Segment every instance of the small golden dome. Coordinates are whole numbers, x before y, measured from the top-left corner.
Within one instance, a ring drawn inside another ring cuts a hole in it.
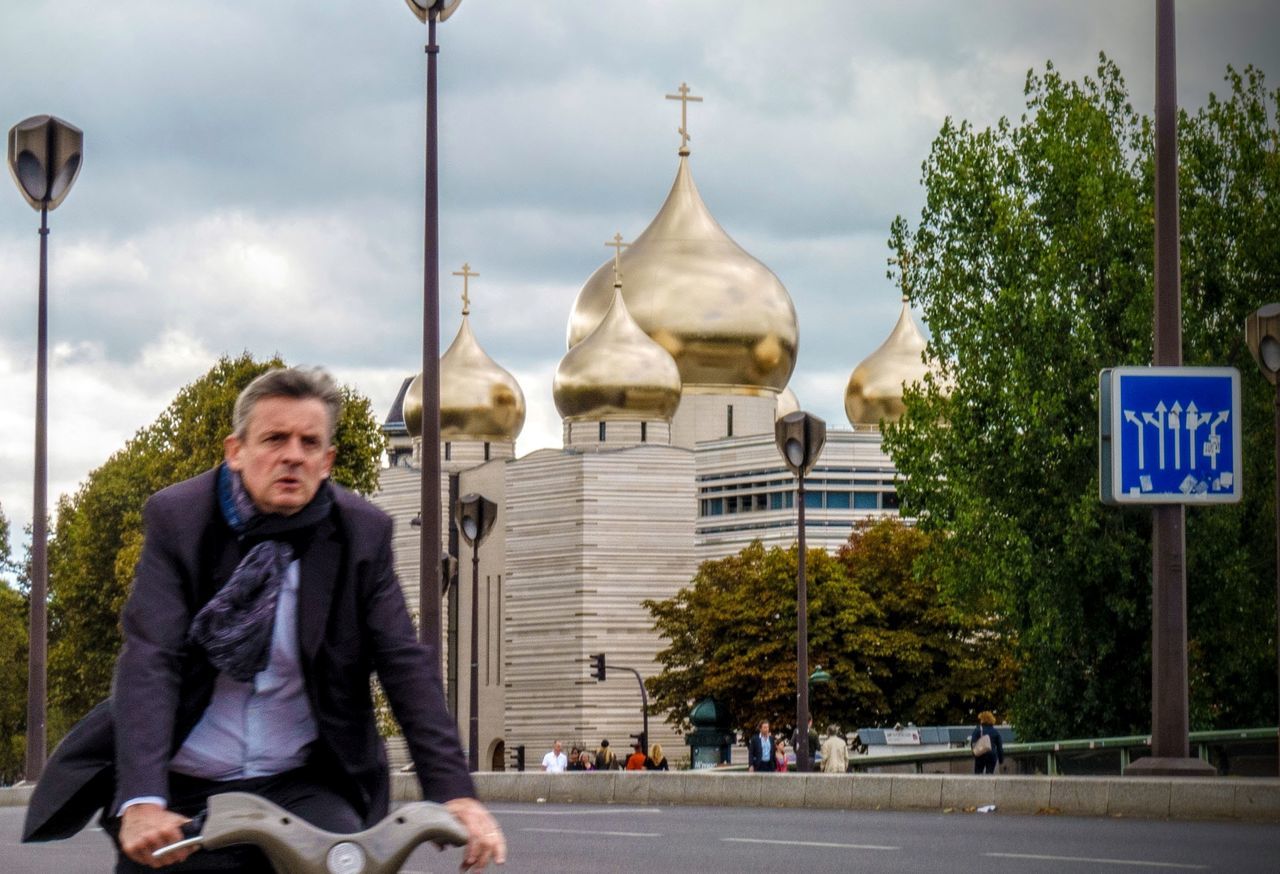
[[[779,419],[793,412],[797,412],[801,410],[800,403],[797,397],[790,387],[786,387],[778,394],[775,412],[775,420]]]
[[[649,226],[619,257],[626,305],[637,325],[676,360],[685,390],[751,394],[784,389],[794,367],[798,344],[798,327],[795,309],[787,291],[776,275],[732,240],[706,208],[693,181],[687,156],[680,156],[678,173],[667,199]],[[571,349],[583,341],[602,320],[610,305],[614,278],[612,260],[599,267],[585,283],[576,300],[568,325],[568,344]]]
[[[478,343],[471,329],[468,316],[464,315],[457,335],[440,360],[440,418],[441,438],[445,440],[469,440],[495,442],[514,441],[523,427],[526,411],[524,396],[515,378],[485,353]],[[419,372],[406,393],[403,405],[404,421],[412,437],[420,437],[422,432],[422,378]]]
[[[845,411],[852,425],[877,424],[882,421],[897,421],[904,412],[903,396],[904,386],[922,380],[929,370],[922,358],[927,343],[914,321],[908,299],[904,296],[902,300],[902,309],[896,325],[887,339],[854,369],[848,382],[845,395]]]
[[[554,402],[563,419],[567,421],[599,420],[670,421],[681,399],[681,382],[678,368],[671,355],[640,328],[629,313],[620,289],[615,286],[611,306],[594,330],[566,353],[557,370],[553,385]]]

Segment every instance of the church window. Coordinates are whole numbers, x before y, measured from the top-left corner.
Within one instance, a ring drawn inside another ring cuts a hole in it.
[[[598,441],[602,443],[606,441],[606,422],[600,421],[598,428]]]
[[[446,461],[451,460],[451,442],[446,441],[444,446],[445,458]]]
[[[640,422],[640,442],[647,442],[647,422]]]
[[[734,425],[733,418],[734,409],[732,404],[727,405],[727,420],[726,424],[727,432],[726,436],[732,437],[734,432],[733,425]]]

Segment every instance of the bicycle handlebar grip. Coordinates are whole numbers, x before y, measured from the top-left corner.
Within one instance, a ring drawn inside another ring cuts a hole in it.
[[[466,831],[443,806],[427,802],[412,803],[393,812],[369,829],[350,835],[336,834],[319,829],[265,799],[245,793],[225,793],[209,797],[202,844],[207,850],[240,843],[254,844],[261,848],[276,869],[294,874],[395,874],[418,845],[427,841],[460,846],[468,841]]]

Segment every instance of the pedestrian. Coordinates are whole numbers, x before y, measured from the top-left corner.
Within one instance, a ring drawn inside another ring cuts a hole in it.
[[[655,743],[653,746],[649,757],[645,764],[646,770],[663,771],[669,771],[669,764],[663,752],[661,744]]]
[[[582,750],[579,758],[580,766],[578,770],[585,771],[594,771],[594,763],[590,752],[586,750]]]
[[[848,769],[848,749],[844,737],[840,735],[838,726],[833,724],[828,727],[828,736],[821,746],[822,761],[821,768],[824,773],[846,773]]]
[[[1002,738],[995,728],[995,717],[991,711],[982,711],[979,715],[979,723],[970,737],[974,761],[974,773],[994,774],[996,768],[1003,760]]]
[[[779,773],[784,773],[788,771],[788,763],[784,740],[783,742],[780,738],[777,742],[775,755],[776,761],[776,771]]]
[[[582,763],[581,756],[581,751],[575,744],[571,749],[568,755],[568,761],[567,770],[575,772],[585,770]]]
[[[372,664],[405,734],[424,799],[443,803],[469,831],[464,868],[504,862],[507,847],[498,824],[477,799],[440,681],[438,652],[418,641],[393,567],[391,519],[370,502],[330,482],[343,394],[324,370],[277,368],[258,376],[239,394],[219,467],[155,493],[143,507],[144,541],[121,621],[123,639],[110,696],[77,725],[53,754],[29,804],[24,840],[69,838],[101,807],[103,828],[118,845],[117,872],[141,872],[157,866],[152,851],[184,839],[181,829],[215,794],[236,791],[258,794],[324,830],[348,834],[371,826],[388,813],[391,786],[368,683]],[[165,858],[185,871],[269,869],[260,850],[242,845],[213,850],[178,849]]]
[[[596,754],[595,761],[595,770],[616,770],[620,767],[616,755],[610,748],[608,739],[602,739],[600,746]]]
[[[629,755],[625,766],[625,770],[630,771],[640,771],[645,769],[648,758],[643,751],[641,744],[638,742],[633,745],[633,752]]]
[[[819,736],[813,725],[813,720],[811,716],[808,721],[807,732],[807,753],[810,765],[810,770],[813,770],[814,762],[819,750]],[[800,739],[801,734],[799,728],[793,733],[792,740],[792,746],[795,751],[797,756],[799,755]]]
[[[754,772],[772,772],[777,769],[774,751],[775,745],[770,732],[770,723],[766,720],[762,720],[758,725],[757,733],[752,735],[748,742],[748,770]]]
[[[568,760],[566,755],[563,751],[563,746],[560,740],[554,741],[552,750],[544,755],[541,765],[544,772],[551,773],[557,773],[566,772],[568,765]]]

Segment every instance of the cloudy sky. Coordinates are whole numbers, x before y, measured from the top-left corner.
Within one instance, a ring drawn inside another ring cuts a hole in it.
[[[780,275],[800,313],[801,350],[792,385],[805,407],[843,425],[842,391],[850,370],[889,333],[899,296],[885,275],[887,229],[895,214],[919,214],[919,167],[946,115],[986,125],[1021,112],[1024,74],[1050,60],[1071,78],[1091,73],[1102,50],[1119,63],[1137,108],[1153,104],[1154,0],[931,2],[707,0],[467,0],[440,30],[442,350],[456,331],[460,289],[450,271],[472,264],[473,327],[487,351],[521,380],[530,409],[519,452],[560,443],[550,383],[564,349],[566,317],[580,285],[609,255],[605,240],[639,235],[662,203],[677,167],[679,104],[662,99],[685,81],[705,102],[690,107],[694,174],[705,202],[731,236]],[[26,0],[0,12],[0,127],[50,112],[85,130],[85,163],[75,189],[51,218],[50,502],[69,491],[222,354],[281,355],[292,363],[324,364],[386,411],[402,378],[420,367],[425,31],[400,0],[175,3],[164,0]],[[0,216],[0,504],[18,529],[31,519],[38,216],[6,182]],[[1269,0],[1180,3],[1178,52],[1180,105],[1195,108],[1221,86],[1226,64],[1256,63],[1280,84],[1277,13]]]

